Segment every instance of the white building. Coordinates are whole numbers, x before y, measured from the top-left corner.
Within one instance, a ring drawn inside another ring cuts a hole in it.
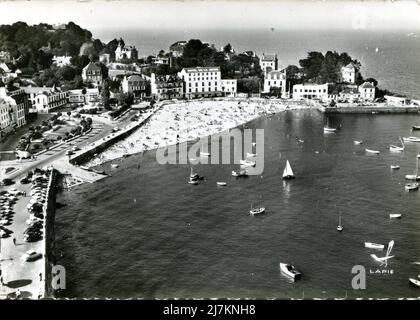
[[[185,97],[188,98],[219,96],[223,95],[222,94],[222,88],[220,67],[195,67],[191,68],[185,68],[181,70],[178,74],[180,78],[184,81],[185,85]]]
[[[407,105],[410,103],[409,99],[408,99],[405,97],[393,96],[389,96],[387,95],[383,97],[386,99],[387,104],[389,104],[395,106],[402,106]]]
[[[24,87],[25,92],[28,94],[29,98],[32,103],[32,112],[48,113],[52,110],[67,105],[67,94],[64,92],[62,92],[54,87],[50,88],[44,87]]]
[[[355,83],[357,71],[357,69],[356,67],[352,62],[347,65],[341,68],[341,77],[343,82],[351,83]]]
[[[329,100],[328,99],[328,84],[298,84],[293,86],[293,99],[295,100],[308,99],[319,99],[323,101]]]
[[[71,65],[71,56],[54,56],[53,59],[53,64],[57,65],[59,67],[63,67],[69,65]]]
[[[183,98],[184,92],[184,81],[177,75],[157,75],[153,72],[151,75],[151,93],[153,97],[159,100],[166,100]]]
[[[237,93],[237,80],[235,79],[221,79],[221,86],[222,86],[221,90],[225,96],[230,97],[236,97]]]
[[[15,99],[8,95],[7,91],[5,87],[0,87],[0,126],[2,131],[6,131],[11,128],[20,127],[26,124],[25,111],[24,104],[18,103]]]
[[[367,101],[373,101],[375,98],[375,87],[372,83],[368,82],[364,82],[363,84],[358,87],[359,92],[360,94],[360,98]]]
[[[87,103],[98,102],[99,100],[99,92],[98,88],[85,88],[87,89],[82,89],[70,90],[67,92],[68,96],[68,102],[71,103]]]
[[[152,64],[159,65],[169,65],[170,61],[171,60],[167,57],[160,57],[156,56],[158,57],[153,57],[152,60]]]
[[[124,46],[122,42],[120,41],[116,50],[115,51],[115,57],[116,61],[120,61],[125,59],[134,60],[138,60],[138,52],[135,46]]]
[[[260,60],[259,63],[262,70],[265,73],[269,72],[273,70],[277,70],[278,68],[278,61],[277,54],[275,54],[267,55],[263,53],[262,57],[258,60]]]
[[[99,62],[106,64],[109,64],[111,61],[111,55],[108,53],[104,53],[99,55]]]
[[[287,97],[286,86],[286,69],[282,69],[284,70],[273,70],[266,73],[264,79],[263,93],[269,93],[277,90],[277,94],[280,94],[282,98],[286,98]]]
[[[145,76],[134,74],[136,75],[124,76],[124,78],[122,82],[121,81],[122,91],[125,93],[129,93],[133,94],[134,98],[142,98],[146,97],[147,93],[147,83],[148,81]]]

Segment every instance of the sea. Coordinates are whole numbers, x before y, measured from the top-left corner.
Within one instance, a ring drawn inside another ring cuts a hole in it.
[[[190,171],[190,165],[158,164],[154,150],[125,158],[118,169],[111,169],[109,164],[102,166],[112,176],[92,184],[87,183],[59,194],[58,201],[67,205],[56,211],[56,245],[62,258],[57,262],[66,268],[67,289],[59,294],[67,297],[158,298],[172,297],[304,298],[411,297],[420,295],[418,289],[409,286],[408,279],[420,275],[420,266],[412,263],[420,260],[420,237],[419,192],[406,192],[404,174],[413,174],[416,164],[416,154],[420,153],[420,144],[407,144],[404,153],[390,153],[389,144],[399,144],[398,137],[409,135],[412,124],[420,120],[418,115],[335,115],[329,117],[329,125],[340,128],[336,133],[324,134],[325,115],[315,110],[289,111],[259,118],[239,128],[264,129],[264,169],[261,175],[238,178],[230,176],[237,165],[195,165],[194,170],[205,178],[198,186],[187,184]],[[376,252],[364,247],[365,241],[388,245],[392,239],[395,243],[387,267],[381,266],[369,255],[385,256],[385,250]],[[280,273],[279,262],[293,263],[303,274],[302,280],[292,283]],[[366,290],[354,290],[352,285],[354,266],[363,266],[366,277]],[[249,216],[250,204],[257,205],[261,199],[266,209],[265,215]],[[297,178],[286,182],[281,179],[287,159]],[[365,148],[380,150],[379,155],[365,153]],[[341,212],[343,229],[341,233],[336,230]],[[402,213],[402,219],[390,219],[390,213]],[[216,181],[227,181],[227,187],[217,187]],[[392,171],[389,166],[399,164],[402,169]],[[363,145],[355,145],[353,140],[364,140]]]
[[[419,114],[338,114],[329,116],[329,125],[339,128],[336,133],[323,134],[326,116],[316,110],[301,110],[263,116],[237,128],[264,129],[264,169],[261,175],[238,178],[230,176],[237,165],[195,165],[194,170],[205,178],[197,185],[187,184],[191,165],[159,164],[156,160],[156,151],[150,151],[122,159],[117,170],[106,163],[102,167],[111,176],[92,184],[87,183],[59,193],[57,201],[66,205],[56,211],[56,246],[59,264],[66,268],[66,289],[57,294],[61,297],[140,298],[194,297],[271,298],[384,298],[419,297],[420,290],[409,285],[408,279],[420,275],[420,266],[413,262],[420,262],[420,193],[404,191],[404,174],[413,174],[416,166],[416,155],[420,153],[420,144],[407,143],[404,153],[390,153],[389,144],[399,144],[399,136],[416,135],[410,131],[412,124],[420,123]],[[282,37],[275,32],[267,33],[266,39],[247,35],[234,37],[226,31],[222,38],[200,35],[190,35],[211,42],[230,43],[239,50],[251,49],[267,52],[277,52],[280,58],[299,59],[308,50],[334,49],[348,52],[364,64],[367,75],[376,77],[381,82],[415,92],[420,69],[413,56],[419,45],[418,38],[392,36],[396,42],[364,34],[359,37],[302,35],[295,43],[290,36]],[[141,37],[122,33],[125,40],[151,52],[161,46],[190,36],[167,37],[165,41],[156,35],[157,43],[153,48],[151,35]],[[380,266],[370,255],[385,256],[387,252],[364,248],[365,241],[387,245],[393,240],[394,244],[387,266]],[[280,262],[292,263],[303,275],[301,280],[293,283],[279,271]],[[288,159],[297,179],[283,182],[281,175]],[[249,216],[250,205],[257,205],[261,199],[266,209],[265,215]],[[365,289],[355,289],[352,285],[357,270],[363,270]],[[336,231],[340,213],[344,231]],[[380,150],[380,155],[366,153],[365,148]],[[392,213],[402,213],[402,219],[389,219]],[[227,181],[227,187],[217,187],[216,181]],[[390,165],[400,165],[400,170],[391,170]],[[362,145],[355,145],[353,140],[364,140]],[[379,47],[379,53],[372,52],[371,47]],[[292,43],[296,51],[292,55]]]

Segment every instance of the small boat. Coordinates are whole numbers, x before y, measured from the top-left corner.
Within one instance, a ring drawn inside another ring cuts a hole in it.
[[[257,155],[257,153],[248,153],[247,151],[247,157],[256,157]]]
[[[283,172],[283,174],[282,178],[285,179],[294,179],[295,177],[293,173],[292,169],[288,160],[287,160],[285,168]]]
[[[198,180],[188,180],[188,184],[197,185],[198,184]]]
[[[196,173],[194,173],[192,166],[191,168],[190,175],[190,179],[191,181],[195,181],[200,179],[200,176]]]
[[[403,141],[408,142],[420,142],[420,138],[418,137],[411,136],[409,137],[403,137]]]
[[[364,150],[368,153],[378,154],[381,152],[379,151],[370,149],[366,149]]]
[[[217,182],[217,185],[220,186],[225,186],[228,184],[225,182]]]
[[[405,189],[407,192],[412,191],[418,190],[419,188],[419,183],[415,182],[411,183],[407,183],[405,186]]]
[[[416,166],[415,171],[413,175],[405,175],[405,179],[409,180],[416,181],[420,180],[420,176],[418,175],[418,171],[419,161],[420,155],[417,155],[416,158]]]
[[[383,250],[385,246],[381,244],[373,243],[369,242],[365,242],[365,247],[368,248],[378,250]]]
[[[300,279],[302,275],[293,265],[284,263],[281,263],[279,264],[281,272],[294,280],[296,280]]]
[[[356,145],[360,145],[364,143],[363,142],[362,140],[354,140],[354,144]]]
[[[341,212],[340,210],[339,219],[339,223],[337,227],[337,231],[341,231],[339,232],[343,231],[343,227],[341,223]]]
[[[394,240],[391,240],[388,245],[387,251],[385,256],[383,257],[379,257],[374,254],[369,255],[375,260],[383,265],[383,264],[387,265],[387,261],[392,258],[395,257],[390,255],[394,244]]]
[[[416,279],[412,278],[409,278],[409,282],[412,286],[413,285],[417,287],[420,287],[420,281]]]
[[[209,157],[210,155],[210,153],[204,152],[200,152],[200,156],[205,157]]]
[[[389,215],[390,219],[395,218],[400,218],[403,216],[400,214],[391,214]]]
[[[393,170],[395,170],[400,169],[400,166],[398,165],[392,165],[389,167]]]
[[[253,141],[252,146],[256,146],[256,142],[254,142]]]
[[[243,166],[247,167],[252,166],[250,167],[255,167],[256,163],[255,161],[244,160],[240,160],[240,164]]]
[[[327,122],[326,126],[323,127],[324,133],[331,133],[336,131],[338,129],[329,126],[329,119],[327,116]]]
[[[120,166],[117,164],[111,164],[111,167],[113,168],[117,168]]]
[[[232,172],[232,176],[239,177],[243,176],[247,176],[248,174],[246,170],[242,170],[238,171],[233,170]]]
[[[420,130],[420,125],[413,125],[412,128],[413,132],[415,130]]]
[[[263,214],[265,211],[265,207],[263,207],[262,203],[262,199],[261,202],[260,207],[254,208],[253,207],[251,203],[251,208],[249,212],[250,214],[250,215],[254,216],[256,215]]]
[[[400,136],[399,140],[400,139],[402,146],[402,147],[394,145],[390,145],[389,150],[392,152],[403,152],[405,148],[404,142],[402,140]]]

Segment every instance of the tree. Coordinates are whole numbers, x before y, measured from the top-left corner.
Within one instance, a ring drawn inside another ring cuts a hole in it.
[[[231,53],[232,49],[232,47],[230,43],[228,43],[228,44],[224,46],[223,51],[225,53]]]
[[[319,75],[322,65],[324,58],[323,54],[319,52],[315,52],[313,51],[308,53],[308,55],[306,59],[300,59],[299,63],[303,70],[304,76],[307,80],[312,79],[316,79]]]
[[[372,83],[375,87],[378,85],[378,81],[374,78],[371,77],[364,80],[364,81]]]
[[[101,93],[102,102],[105,110],[110,110],[110,84],[108,79],[105,79],[103,83],[103,85]]]

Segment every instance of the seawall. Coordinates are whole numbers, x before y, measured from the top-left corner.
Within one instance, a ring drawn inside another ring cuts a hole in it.
[[[54,292],[52,286],[52,267],[55,263],[55,233],[54,226],[55,216],[56,202],[57,182],[59,177],[59,173],[56,169],[52,169],[47,191],[47,204],[44,213],[45,221],[44,225],[45,259],[44,282],[44,294],[43,298],[50,298],[54,296]]]
[[[318,106],[318,110],[325,113],[330,114],[344,113],[363,114],[390,114],[413,113],[420,113],[420,107],[410,106],[379,106],[381,107],[375,106],[359,106],[349,107],[351,106],[345,107],[328,107]]]
[[[119,131],[112,133],[106,137],[96,143],[92,146],[81,150],[68,160],[72,165],[80,165],[88,161],[96,155],[105,150],[117,142],[125,138],[130,135],[140,127],[148,122],[155,112],[157,112],[162,106],[156,108],[152,113],[145,118],[135,123],[131,124],[124,128]]]

